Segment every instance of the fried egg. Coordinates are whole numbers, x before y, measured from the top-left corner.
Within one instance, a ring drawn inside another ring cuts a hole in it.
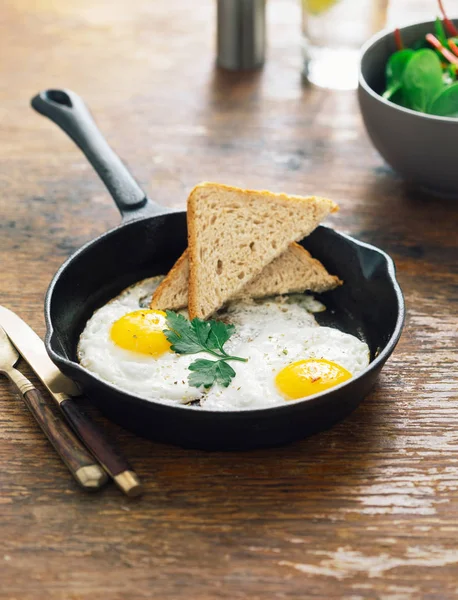
[[[342,383],[364,370],[369,363],[369,347],[354,336],[329,327],[319,326],[313,314],[325,308],[310,295],[297,295],[253,301],[248,300],[232,303],[214,317],[235,325],[235,332],[223,347],[228,354],[245,358],[247,362],[230,362],[236,374],[227,388],[216,384],[207,390],[190,386],[188,382],[189,365],[198,358],[214,359],[211,355],[203,352],[196,355],[180,355],[173,352],[163,330],[167,328],[165,312],[148,309],[151,295],[163,277],[155,277],[140,282],[121,292],[118,296],[96,311],[86,324],[78,345],[78,358],[82,366],[106,381],[129,393],[148,399],[172,404],[181,403],[195,403],[212,410],[234,410],[274,406],[322,392]]]

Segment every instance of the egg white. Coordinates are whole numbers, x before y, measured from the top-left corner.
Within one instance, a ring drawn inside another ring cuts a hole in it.
[[[78,347],[78,357],[81,365],[109,382],[130,393],[152,400],[173,404],[197,401],[204,408],[215,410],[233,410],[273,406],[286,403],[275,387],[274,379],[278,371],[294,361],[310,358],[324,358],[340,365],[356,376],[369,364],[369,347],[354,336],[329,327],[320,327],[311,313],[323,310],[323,306],[307,294],[256,301],[233,302],[217,316],[235,325],[235,332],[225,345],[225,350],[230,354],[246,358],[247,362],[230,362],[237,374],[227,388],[217,385],[205,391],[188,385],[189,365],[197,358],[215,358],[205,352],[194,355],[179,355],[169,351],[157,358],[122,349],[110,339],[111,325],[125,314],[148,306],[152,293],[163,277],[155,277],[140,282],[128,288],[94,313],[81,334]]]

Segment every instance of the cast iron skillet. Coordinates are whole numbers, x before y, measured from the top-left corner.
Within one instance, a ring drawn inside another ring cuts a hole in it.
[[[362,374],[325,393],[271,408],[222,412],[204,409],[196,406],[170,405],[137,397],[105,382],[79,365],[76,358],[77,341],[86,322],[93,312],[127,286],[143,278],[166,273],[187,246],[186,212],[170,212],[148,199],[101,135],[81,99],[73,91],[47,90],[33,98],[31,106],[60,126],[82,150],[109,190],[122,215],[122,224],[83,246],[66,261],[53,278],[46,295],[45,312],[47,326],[46,347],[51,358],[66,375],[77,381],[85,392],[107,417],[138,434],[157,440],[204,449],[242,449],[283,444],[329,427],[352,411],[370,390],[378,374],[399,339],[404,319],[404,304],[402,294],[396,281],[394,263],[384,252],[321,225],[301,243],[332,272],[346,281],[342,287],[324,295],[323,301],[329,309],[320,317],[321,322],[356,335],[367,342],[371,351],[372,362]]]

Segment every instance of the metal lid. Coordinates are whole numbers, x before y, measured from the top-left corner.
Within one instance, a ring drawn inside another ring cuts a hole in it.
[[[263,65],[265,57],[265,42],[266,38],[265,27],[265,0],[217,0],[217,64],[225,69],[238,70],[259,68]]]

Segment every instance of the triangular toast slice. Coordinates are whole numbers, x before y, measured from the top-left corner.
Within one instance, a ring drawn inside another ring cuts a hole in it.
[[[150,307],[152,309],[167,310],[179,310],[187,307],[188,303],[189,260],[188,259],[188,252],[186,249],[165,277],[161,282],[154,292],[151,300]]]
[[[188,249],[189,265],[188,310],[190,318],[207,318],[260,273],[263,268],[284,252],[292,242],[298,241],[312,232],[329,213],[339,209],[333,201],[315,196],[305,197],[259,191],[247,190],[215,183],[204,183],[198,185],[192,190],[188,199]]]
[[[320,293],[333,289],[342,283],[337,276],[330,275],[322,264],[311,256],[309,252],[297,243],[292,243],[286,251],[266,266],[259,275],[245,285],[231,300],[246,298],[256,298],[308,291]],[[180,257],[156,290],[152,299],[151,308],[158,309],[180,310],[188,305],[188,294],[189,262],[186,250]]]

